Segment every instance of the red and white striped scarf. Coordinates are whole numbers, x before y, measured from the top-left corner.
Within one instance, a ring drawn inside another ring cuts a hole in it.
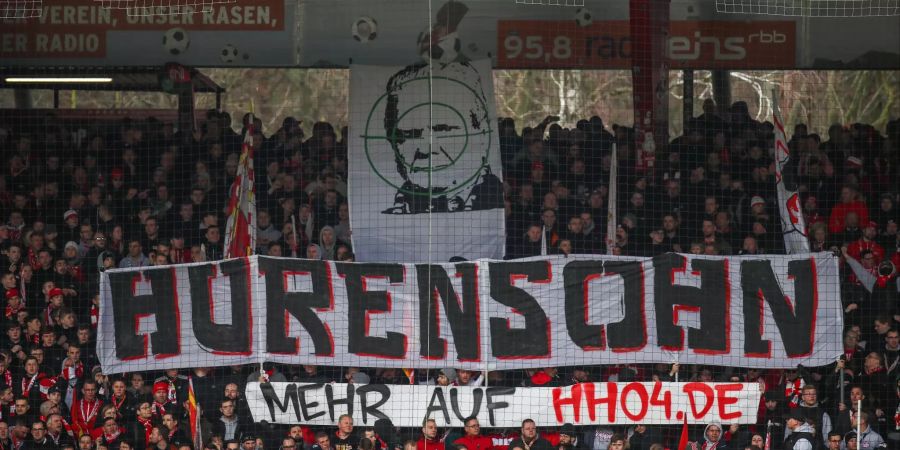
[[[802,389],[805,384],[802,377],[798,377],[792,381],[787,381],[785,387],[785,396],[788,402],[788,406],[791,408],[798,408]]]

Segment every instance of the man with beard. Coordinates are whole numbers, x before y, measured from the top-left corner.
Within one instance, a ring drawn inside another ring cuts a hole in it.
[[[574,427],[571,423],[567,423],[562,426],[559,435],[559,439],[558,450],[587,450],[587,448],[578,437]]]

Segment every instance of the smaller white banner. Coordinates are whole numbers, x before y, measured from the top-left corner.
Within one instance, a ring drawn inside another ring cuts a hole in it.
[[[606,383],[585,383],[562,387],[449,387],[421,385],[266,383],[249,383],[245,393],[255,421],[285,424],[334,425],[342,414],[351,414],[356,425],[370,426],[380,418],[390,419],[397,427],[420,427],[425,418],[434,418],[440,427],[462,427],[465,417],[476,415],[483,427],[519,427],[524,419],[531,418],[541,427],[552,427],[570,423],[577,425],[679,424],[687,417],[687,423],[696,424],[714,422],[744,424],[755,423],[760,400],[759,384],[755,383],[725,383],[610,382]]]

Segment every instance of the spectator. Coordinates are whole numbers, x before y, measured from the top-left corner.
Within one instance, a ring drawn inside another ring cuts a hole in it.
[[[128,242],[128,253],[119,263],[120,268],[139,267],[150,266],[150,260],[144,255],[141,244],[139,240],[133,239]]]
[[[727,444],[723,438],[723,431],[721,426],[717,423],[710,423],[705,428],[703,434],[702,441],[693,442],[691,445],[694,450],[708,450],[723,449],[727,448]]]
[[[315,439],[315,444],[310,447],[310,450],[332,450],[329,434],[323,431],[321,431],[316,434]]]
[[[818,404],[818,390],[814,384],[808,384],[803,387],[801,393],[801,399],[799,405],[800,412],[810,424],[812,428],[814,437],[821,440],[826,444],[825,439],[832,429],[832,425],[830,415]]]
[[[642,424],[638,424],[634,428],[629,440],[628,448],[632,450],[650,450],[651,446],[655,444],[659,444],[663,442],[661,431],[654,427]]]
[[[828,432],[826,439],[826,450],[841,450],[841,445],[843,441],[841,434],[835,431]]]
[[[552,444],[541,436],[539,436],[535,422],[531,419],[525,419],[522,423],[519,437],[510,442],[509,447],[512,448],[518,446],[525,449],[538,450],[552,450]]]
[[[97,397],[98,389],[98,385],[93,379],[88,379],[83,382],[81,389],[81,395],[72,411],[72,427],[75,434],[79,437],[84,434],[90,434],[98,420],[99,412],[104,403]]]
[[[885,444],[884,438],[870,426],[870,414],[865,411],[861,411],[858,415],[857,419],[858,423],[856,428],[859,430],[858,441],[859,447],[863,449],[871,449],[878,448]]]
[[[781,447],[785,450],[813,450],[813,445],[816,441],[812,425],[808,421],[801,410],[794,408],[785,414],[786,426],[789,433]]]
[[[52,441],[47,436],[47,431],[46,424],[40,420],[32,424],[31,429],[31,433],[32,439],[25,443],[24,450],[56,450],[57,448]]]
[[[331,436],[335,450],[355,450],[359,440],[358,436],[354,432],[353,418],[349,415],[345,414],[339,417],[338,422],[338,427],[334,434]]]
[[[439,450],[444,450],[444,443],[438,439],[438,431],[436,421],[430,418],[423,421],[422,432],[422,436],[416,443],[416,450],[430,450],[432,449]]]
[[[459,438],[454,441],[454,444],[460,444],[465,446],[467,450],[495,450],[491,439],[481,435],[481,429],[477,417],[471,416],[464,420],[464,436]]]
[[[233,440],[245,433],[251,428],[249,423],[246,417],[239,417],[236,412],[235,402],[231,399],[226,399],[221,402],[220,411],[221,415],[218,420],[213,423],[213,434],[220,435],[226,440]]]

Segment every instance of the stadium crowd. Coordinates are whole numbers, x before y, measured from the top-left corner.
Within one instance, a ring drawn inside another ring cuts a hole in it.
[[[656,449],[675,446],[680,427],[643,426],[545,429],[527,420],[518,430],[481,430],[476,418],[466,420],[464,429],[441,430],[431,421],[418,430],[383,431],[355,428],[350,417],[342,417],[335,428],[316,428],[254,423],[242,394],[245,383],[260,380],[259,367],[243,366],[106,375],[101,371],[95,349],[98,308],[98,272],[106,269],[216,260],[223,258],[224,211],[250,116],[234,131],[230,114],[210,111],[193,136],[182,136],[168,122],[125,120],[113,124],[65,122],[52,117],[23,123],[14,117],[0,117],[0,151],[6,164],[0,179],[0,279],[6,304],[0,352],[0,450],[193,450],[186,413],[188,375],[203,413],[204,450],[308,449],[313,450],[370,450],[397,443],[407,450],[439,447],[456,450],[583,450]],[[633,364],[479,373],[464,370],[416,371],[411,381],[401,369],[266,365],[267,380],[403,384],[553,386],[591,381],[678,380],[759,382],[765,392],[756,426],[713,424],[692,430],[695,449],[762,449],[767,429],[773,433],[771,448],[780,448],[789,428],[796,438],[810,432],[816,448],[874,448],[883,442],[900,449],[898,301],[896,266],[900,266],[897,201],[900,121],[893,121],[883,133],[866,124],[834,125],[821,137],[799,123],[790,135],[791,171],[798,183],[812,251],[837,251],[842,257],[842,293],[845,311],[844,358],[828,367],[781,370]],[[618,150],[618,219],[614,254],[646,256],[669,252],[722,255],[784,253],[775,193],[772,124],[753,121],[744,102],[736,102],[721,116],[709,100],[702,115],[686,124],[684,133],[646,159],[637,155],[633,129],[621,126],[606,127],[599,117],[579,121],[573,129],[562,128],[552,117],[519,133],[512,118],[500,119],[509,258],[555,253],[605,253],[608,181],[613,143]],[[288,117],[271,137],[255,132],[259,254],[353,261],[347,195],[347,130],[316,122],[308,138],[297,120]]]

